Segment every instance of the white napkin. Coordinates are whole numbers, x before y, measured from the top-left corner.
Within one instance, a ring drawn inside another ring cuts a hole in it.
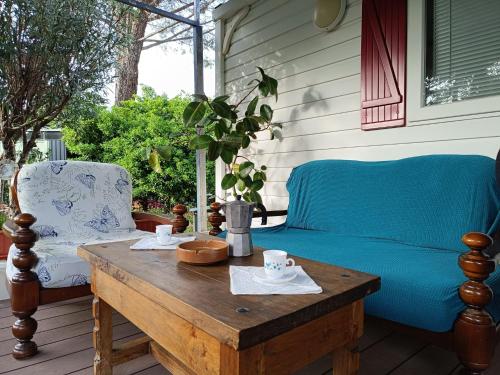
[[[230,266],[231,293],[235,295],[258,295],[281,294],[285,294],[289,295],[296,294],[317,294],[322,293],[322,288],[315,283],[300,266],[293,266],[294,270],[299,274],[292,280],[283,284],[267,284],[255,280],[253,276],[257,270],[264,268],[261,267]]]
[[[130,246],[130,250],[175,250],[178,244],[182,242],[192,241],[195,240],[195,236],[175,237],[171,237],[177,240],[171,244],[167,245],[161,245],[157,240],[156,236],[153,237],[149,237],[143,238],[134,244]]]

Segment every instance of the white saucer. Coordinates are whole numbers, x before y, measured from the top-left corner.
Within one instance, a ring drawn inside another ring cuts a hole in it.
[[[264,267],[260,268],[253,274],[253,278],[258,282],[266,284],[284,284],[291,281],[296,277],[298,273],[294,270],[291,270],[287,271],[283,277],[276,279],[269,278],[265,272]]]
[[[181,241],[180,240],[180,239],[175,237],[171,237],[171,240],[167,243],[165,243],[161,244],[155,237],[155,241],[158,245],[163,246],[167,246],[175,244]]]

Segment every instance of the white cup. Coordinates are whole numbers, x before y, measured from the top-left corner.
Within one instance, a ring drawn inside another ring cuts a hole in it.
[[[156,228],[156,235],[158,243],[162,245],[166,245],[170,243],[172,240],[172,234],[173,226],[171,225],[165,224],[167,225],[157,225]]]
[[[280,250],[267,250],[263,252],[264,258],[264,269],[267,276],[272,279],[276,279],[280,278],[284,276],[287,270],[287,266],[291,267],[295,266],[295,262],[292,258],[287,258],[287,252]]]

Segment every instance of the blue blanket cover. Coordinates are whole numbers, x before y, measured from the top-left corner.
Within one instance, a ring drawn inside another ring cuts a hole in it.
[[[288,181],[289,200],[288,215],[285,223],[279,226],[251,230],[254,244],[269,249],[283,249],[294,255],[378,275],[382,281],[382,290],[366,298],[366,313],[408,325],[437,332],[450,331],[458,315],[465,307],[458,294],[458,288],[466,279],[458,265],[458,256],[466,249],[460,238],[467,232],[476,231],[492,234],[500,227],[500,195],[495,178],[495,161],[489,157],[464,155],[431,155],[392,161],[370,162],[343,160],[327,160],[313,161],[294,168]],[[496,296],[487,308],[497,322],[500,318],[500,271],[496,270],[487,281]]]

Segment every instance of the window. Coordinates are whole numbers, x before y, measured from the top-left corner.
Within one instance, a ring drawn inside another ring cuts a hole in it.
[[[429,106],[500,94],[500,0],[483,0],[479,1],[463,0],[427,0],[426,9],[426,19],[427,37],[425,63],[424,105]]]

